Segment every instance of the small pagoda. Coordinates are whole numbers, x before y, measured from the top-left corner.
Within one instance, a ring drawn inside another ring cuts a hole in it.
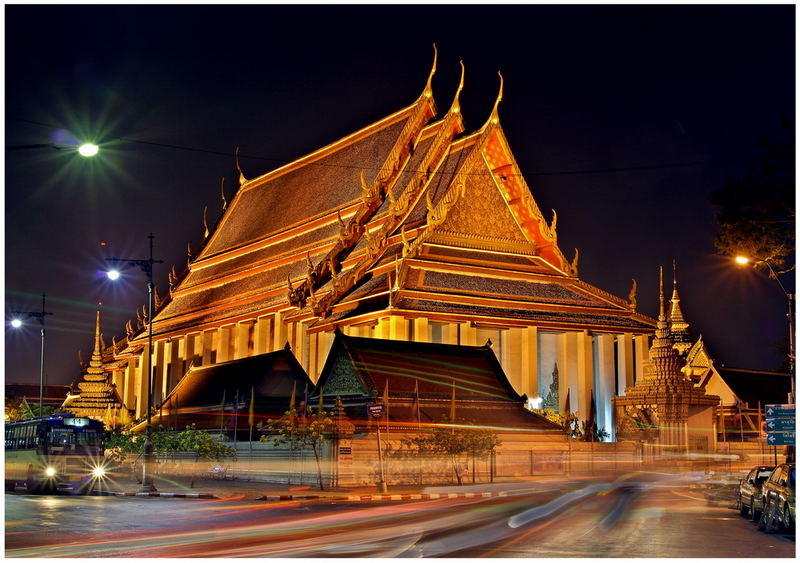
[[[706,394],[702,388],[698,387],[681,371],[684,361],[675,345],[666,314],[662,270],[660,274],[660,311],[654,340],[649,352],[650,362],[643,377],[632,387],[626,388],[625,395],[613,398],[618,440],[638,440],[683,450],[710,450],[714,448],[715,433],[713,412],[720,400],[718,396]],[[683,317],[677,305],[677,300],[673,300],[672,313]]]
[[[89,363],[83,375],[83,380],[78,383],[79,394],[68,394],[61,408],[78,416],[102,420],[112,427],[123,422],[121,417],[116,415],[122,404],[114,384],[109,383],[108,378],[103,368],[102,355],[102,341],[100,331],[100,312],[98,311],[96,317],[95,337],[94,349]]]
[[[678,292],[676,266],[675,261],[673,261],[673,292],[671,300],[670,315],[670,325],[669,329],[674,348],[678,351],[678,355],[682,360],[686,359],[689,352],[693,345],[693,341],[688,330],[689,324],[685,319],[680,306],[680,300]]]

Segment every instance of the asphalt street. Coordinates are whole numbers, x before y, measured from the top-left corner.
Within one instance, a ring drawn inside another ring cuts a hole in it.
[[[795,556],[794,535],[760,533],[750,521],[739,516],[729,503],[709,503],[704,494],[683,481],[633,479],[612,481],[588,480],[578,483],[505,484],[505,495],[479,499],[451,499],[397,502],[255,501],[242,495],[219,499],[187,499],[98,496],[37,496],[18,493],[6,494],[6,557],[408,557],[741,557],[764,558]]]

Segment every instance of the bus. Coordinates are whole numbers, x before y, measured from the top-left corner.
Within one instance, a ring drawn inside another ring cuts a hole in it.
[[[24,484],[28,492],[67,492],[85,494],[101,481],[106,473],[103,445],[104,424],[98,420],[66,414],[57,414],[46,417],[5,422],[5,491],[13,491],[17,485]]]

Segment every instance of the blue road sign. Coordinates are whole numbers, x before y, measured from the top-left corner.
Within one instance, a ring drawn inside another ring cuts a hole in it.
[[[793,417],[796,415],[795,404],[774,404],[772,405],[765,405],[765,418],[780,418]]]
[[[796,440],[796,436],[795,432],[767,432],[767,445],[773,446],[784,445],[794,445]]]
[[[378,416],[382,413],[384,409],[384,405],[382,404],[375,404],[371,405],[368,405],[368,410],[370,415],[374,416]]]
[[[765,423],[767,432],[787,432],[787,431],[791,432],[795,431],[795,418],[767,418]]]

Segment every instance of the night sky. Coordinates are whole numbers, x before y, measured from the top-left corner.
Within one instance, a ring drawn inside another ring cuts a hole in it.
[[[775,282],[758,272],[737,269],[714,252],[715,220],[708,194],[761,159],[757,140],[780,138],[782,118],[795,119],[795,6],[750,6],[420,6],[96,6],[5,5],[5,147],[89,139],[101,145],[101,155],[90,161],[54,148],[5,151],[5,304],[7,321],[14,310],[41,311],[41,293],[47,293],[47,383],[68,383],[80,377],[77,350],[87,362],[93,345],[94,313],[101,301],[105,342],[124,337],[124,324],[147,299],[145,274],[130,269],[116,285],[104,278],[105,257],[148,258],[148,233],[155,234],[156,285],[166,295],[168,267],[184,268],[188,242],[196,247],[202,238],[204,206],[211,226],[221,213],[220,180],[229,199],[238,181],[233,152],[239,145],[244,173],[250,179],[313,151],[414,102],[426,82],[436,42],[440,56],[433,86],[440,113],[449,106],[456,88],[462,59],[467,68],[462,103],[468,134],[484,124],[497,96],[499,69],[506,81],[500,120],[535,200],[548,220],[558,211],[558,243],[568,259],[580,249],[579,278],[626,299],[634,277],[639,283],[639,312],[657,316],[658,266],[664,265],[670,294],[672,260],[677,259],[682,308],[694,337],[702,334],[715,360],[728,366],[776,370],[781,364],[787,330],[786,299]],[[35,318],[24,329],[5,329],[5,381],[37,383],[39,379],[39,333]],[[793,292],[794,275],[782,279]]]

